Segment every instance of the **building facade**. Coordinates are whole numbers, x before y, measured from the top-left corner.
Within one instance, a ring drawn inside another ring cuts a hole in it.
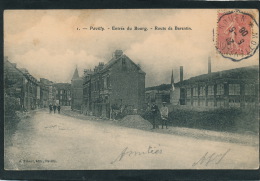
[[[209,59],[209,69],[208,74],[193,77],[187,80],[182,80],[175,84],[176,90],[171,94],[172,98],[171,99],[173,104],[185,105],[189,106],[210,107],[233,107],[250,108],[254,108],[258,107],[259,101],[259,66],[252,66],[239,68],[217,72],[211,72],[211,63]],[[181,68],[181,74],[183,74],[183,68]]]
[[[151,105],[153,102],[158,105],[160,105],[164,102],[166,103],[170,103],[170,90],[149,90],[145,92],[145,101],[147,105]]]
[[[62,106],[71,106],[71,84],[67,83],[55,83],[57,84],[53,84],[53,89],[55,93],[55,103],[53,104],[58,104]],[[54,96],[53,94],[52,96]]]
[[[39,81],[40,89],[40,107],[44,108],[48,107],[49,103],[50,103],[49,100],[49,91],[50,81],[46,79],[42,78],[40,78],[40,83]]]
[[[116,110],[123,109],[134,110],[139,111],[143,109],[145,105],[145,72],[142,71],[139,65],[136,64],[120,50],[116,50],[114,53],[112,58],[107,64],[101,63],[93,69],[94,71],[89,70],[85,70],[84,74],[83,87],[84,109],[85,114],[92,114],[96,116],[111,117],[111,110]]]
[[[79,77],[78,70],[77,68],[76,68],[71,81],[71,109],[74,110],[80,110],[82,109],[83,99],[83,78]]]
[[[16,67],[16,64],[12,63],[8,60],[8,57],[4,57],[4,92],[9,96],[16,98],[18,103],[19,103],[21,109],[29,110],[38,108],[39,100],[39,91],[37,91],[39,88],[39,84],[36,78],[35,78],[25,69],[20,69]]]
[[[47,98],[47,102],[48,106],[50,104],[55,104],[56,102],[56,88],[52,85],[54,84],[53,82],[49,80],[44,78],[40,78],[40,85],[42,85],[41,90],[42,100],[46,100],[46,96]]]

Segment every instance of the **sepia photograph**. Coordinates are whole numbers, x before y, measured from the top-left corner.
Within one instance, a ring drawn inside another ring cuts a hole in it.
[[[4,63],[4,170],[10,171],[57,170],[195,170],[226,169],[255,170],[259,168],[259,11],[254,9],[67,9],[25,10],[5,10],[3,19]]]

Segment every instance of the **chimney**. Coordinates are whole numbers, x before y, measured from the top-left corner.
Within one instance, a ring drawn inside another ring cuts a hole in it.
[[[97,68],[97,66],[94,67],[94,72],[96,72]]]
[[[211,57],[209,57],[208,60],[208,74],[212,73],[211,72]]]
[[[98,64],[99,70],[102,70],[104,67],[104,62],[99,62],[99,66]]]
[[[121,50],[117,50],[114,52],[114,56],[116,59],[120,57],[123,53],[123,51]]]
[[[180,66],[180,81],[183,81],[183,66]]]

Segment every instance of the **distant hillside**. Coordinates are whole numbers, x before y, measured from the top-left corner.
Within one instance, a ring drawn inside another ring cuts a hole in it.
[[[160,91],[165,90],[169,90],[171,88],[171,84],[162,84],[160,85],[151,87],[147,87],[145,90],[147,91],[152,90],[159,90]]]

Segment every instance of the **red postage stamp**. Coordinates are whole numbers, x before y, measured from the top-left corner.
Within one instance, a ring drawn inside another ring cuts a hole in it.
[[[237,10],[234,11],[218,12],[217,32],[216,37],[216,47],[218,51],[223,57],[228,58],[234,61],[239,61],[246,58],[251,57],[255,53],[259,46],[259,40],[258,36],[259,34],[258,23],[252,14],[244,12]]]

